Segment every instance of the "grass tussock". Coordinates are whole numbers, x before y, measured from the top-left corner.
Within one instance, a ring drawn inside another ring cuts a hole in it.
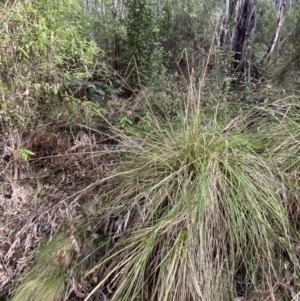
[[[99,197],[99,215],[93,222],[97,223],[103,237],[107,237],[106,252],[91,272],[99,271],[101,280],[85,301],[97,291],[103,291],[110,286],[110,300],[230,300],[237,296],[245,296],[254,289],[275,291],[286,275],[282,272],[283,260],[292,261],[294,271],[299,267],[295,265],[292,243],[297,236],[290,222],[287,205],[288,199],[293,197],[289,190],[289,175],[281,172],[297,164],[296,151],[299,147],[299,126],[286,109],[285,115],[276,108],[261,107],[238,113],[236,118],[228,120],[228,111],[222,107],[203,113],[197,99],[192,103],[179,123],[168,122],[163,125],[153,117],[152,131],[124,137],[123,161],[120,168],[107,182]]]
[[[30,301],[34,300],[39,301],[61,301],[66,293],[65,272],[67,267],[70,265],[72,256],[72,244],[70,239],[62,235],[59,235],[49,243],[41,247],[38,253],[36,263],[17,288],[17,289],[11,301]]]

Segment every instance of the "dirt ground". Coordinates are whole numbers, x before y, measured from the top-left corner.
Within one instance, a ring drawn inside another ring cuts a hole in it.
[[[50,123],[38,127],[28,135],[23,135],[16,130],[12,132],[1,135],[0,146],[1,155],[0,170],[0,300],[5,300],[6,296],[10,294],[20,280],[20,275],[30,269],[37,250],[42,240],[46,238],[50,239],[61,227],[62,222],[69,221],[70,226],[81,214],[81,208],[79,199],[84,199],[84,195],[92,192],[84,189],[91,183],[103,177],[115,165],[115,161],[108,153],[108,142],[105,135],[99,131],[95,131],[82,127],[73,127],[60,124]],[[34,152],[33,156],[24,157],[25,149]]]

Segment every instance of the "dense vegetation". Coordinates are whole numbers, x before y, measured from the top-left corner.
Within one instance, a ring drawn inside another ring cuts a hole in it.
[[[299,262],[300,258],[300,123],[299,76],[300,72],[299,15],[299,1],[248,0],[243,1],[107,0],[84,1],[76,0],[0,0],[0,169],[0,299],[18,301],[106,300],[121,301],[150,301],[300,300]]]

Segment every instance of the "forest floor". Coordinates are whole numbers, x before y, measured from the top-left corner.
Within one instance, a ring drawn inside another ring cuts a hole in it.
[[[51,238],[61,227],[61,223],[68,220],[71,233],[74,225],[81,215],[81,206],[78,202],[85,194],[85,188],[89,185],[105,176],[113,167],[116,163],[115,159],[110,154],[107,145],[111,143],[103,132],[76,125],[68,125],[58,121],[38,126],[32,133],[23,134],[16,131],[2,135],[0,143],[2,152],[1,157],[0,210],[0,296],[4,296],[18,283],[20,274],[29,270],[33,259],[42,240],[46,237]],[[29,149],[35,153],[34,157],[25,161],[21,159],[17,152],[24,148]],[[89,195],[84,197],[94,197],[89,190]]]

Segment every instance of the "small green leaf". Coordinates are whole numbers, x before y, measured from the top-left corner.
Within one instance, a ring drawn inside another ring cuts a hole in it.
[[[22,160],[26,161],[30,158],[29,157],[34,155],[36,154],[31,151],[27,149],[20,149],[19,148],[18,153],[19,158],[24,159]]]

